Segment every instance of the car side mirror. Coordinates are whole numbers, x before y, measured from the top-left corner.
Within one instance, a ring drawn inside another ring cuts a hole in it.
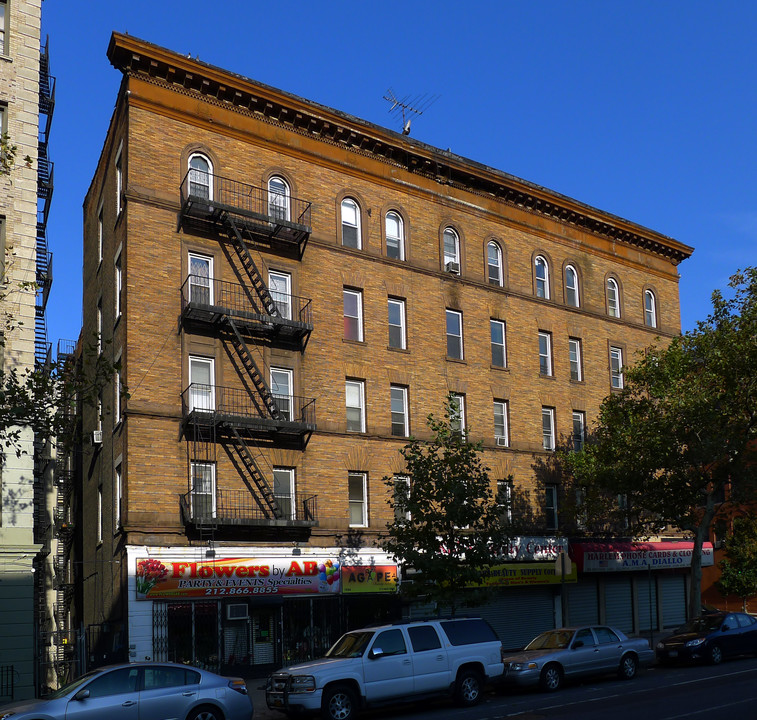
[[[73,699],[77,701],[80,701],[86,699],[90,697],[90,693],[89,689],[83,689],[76,693]]]
[[[581,640],[576,640],[572,645],[572,649],[577,649],[584,646],[585,643]]]
[[[378,647],[374,647],[371,651],[369,655],[370,659],[377,659],[383,656],[384,652],[382,648]]]

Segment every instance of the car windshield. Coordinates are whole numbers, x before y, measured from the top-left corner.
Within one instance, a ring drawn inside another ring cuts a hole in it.
[[[75,690],[101,672],[100,670],[87,673],[73,681],[64,685],[58,689],[43,697],[46,699],[56,699],[64,696]]]
[[[707,633],[718,629],[723,622],[724,616],[720,615],[704,615],[700,617],[690,620],[678,629],[676,633]]]
[[[561,630],[553,630],[542,633],[538,636],[526,646],[525,650],[561,649],[567,648],[573,635],[573,631]]]
[[[326,654],[326,657],[337,658],[348,658],[361,657],[374,634],[373,632],[350,632],[342,636],[329,650]]]

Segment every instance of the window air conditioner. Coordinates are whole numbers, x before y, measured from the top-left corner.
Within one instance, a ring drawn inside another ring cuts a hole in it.
[[[248,618],[248,605],[243,603],[227,604],[227,620],[239,620]]]
[[[507,438],[503,436],[497,436],[496,438],[496,442],[497,446],[507,447],[508,445]]]
[[[102,430],[96,430],[92,432],[92,444],[95,445],[101,445],[102,443]]]
[[[460,267],[459,263],[450,261],[446,263],[445,267],[445,271],[456,275],[460,275]]]

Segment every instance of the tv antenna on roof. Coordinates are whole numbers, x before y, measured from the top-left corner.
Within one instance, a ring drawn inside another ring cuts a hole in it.
[[[419,116],[433,104],[440,97],[438,94],[430,96],[426,94],[416,96],[413,98],[406,96],[401,99],[398,98],[390,87],[382,98],[391,103],[391,107],[389,111],[397,119],[401,117],[403,135],[409,135],[411,123],[411,119],[410,115],[415,115]]]

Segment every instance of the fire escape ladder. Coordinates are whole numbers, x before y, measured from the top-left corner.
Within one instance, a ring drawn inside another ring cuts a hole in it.
[[[224,316],[225,321],[232,331],[230,338],[233,345],[243,365],[265,405],[265,406],[271,417],[277,420],[281,419],[281,413],[269,386],[255,361],[249,348],[232,318],[228,316]]]
[[[260,494],[260,500],[263,507],[274,518],[279,519],[283,517],[283,514],[270,485],[261,471],[258,464],[253,456],[249,446],[235,428],[230,428],[234,438],[233,446],[237,453],[247,472],[248,476],[252,479]]]
[[[233,217],[227,213],[224,217],[224,223],[232,232],[234,241],[233,245],[250,280],[252,285],[261,301],[265,310],[265,314],[276,317],[280,317],[280,312],[249,251],[238,226]]]

